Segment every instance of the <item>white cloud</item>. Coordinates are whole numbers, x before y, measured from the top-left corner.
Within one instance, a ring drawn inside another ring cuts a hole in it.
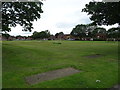
[[[115,25],[110,25],[106,26],[106,25],[99,26],[99,27],[103,27],[107,29],[105,30],[107,30],[114,27],[114,28],[119,26],[117,25],[119,24],[113,24]]]
[[[52,34],[58,33],[56,32],[61,32],[61,31],[67,34],[71,32],[74,27],[78,24],[87,24],[91,22],[88,15],[86,14],[88,13],[82,12],[81,11],[85,6],[85,4],[88,4],[90,0],[47,0],[42,3],[44,3],[42,8],[44,12],[41,14],[41,18],[39,20],[35,21],[34,20],[33,26],[34,28],[31,33],[29,32],[23,32],[21,27],[19,26],[15,27],[17,28],[12,28],[12,31],[9,33],[12,35],[26,35],[24,36],[33,35],[31,34],[35,31],[39,31],[38,32],[45,30],[49,30]]]

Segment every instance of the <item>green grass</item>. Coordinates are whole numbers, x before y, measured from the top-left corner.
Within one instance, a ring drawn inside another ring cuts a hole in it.
[[[2,87],[2,42],[0,40],[0,90]]]
[[[2,59],[3,65],[3,88],[88,88],[109,88],[118,83],[118,42],[114,42],[96,41],[4,41],[2,46],[3,50],[3,55]],[[53,80],[45,81],[44,82],[33,85],[29,85],[25,82],[24,78],[27,76],[58,69],[62,68],[66,68],[64,67],[73,67],[77,69],[82,71],[82,72],[69,76]],[[93,54],[100,54],[104,55],[98,58],[87,58],[84,56],[90,55]],[[60,42],[63,44],[54,44],[54,42]],[[102,82],[96,82],[96,80],[100,80]]]

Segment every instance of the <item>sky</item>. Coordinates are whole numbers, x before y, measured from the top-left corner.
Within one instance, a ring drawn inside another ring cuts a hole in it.
[[[17,27],[13,28],[11,28],[11,32],[9,32],[10,35],[17,36],[17,35],[28,36],[32,35],[33,32],[36,31],[38,32],[47,30],[51,31],[49,32],[54,35],[59,32],[63,32],[65,34],[70,34],[70,33],[75,26],[79,24],[87,24],[91,23],[90,19],[89,18],[90,16],[86,14],[88,13],[82,12],[81,12],[84,7],[85,9],[85,4],[87,4],[92,0],[45,0],[44,2],[43,0],[43,5],[42,7],[43,13],[41,13],[41,18],[36,21],[33,22],[33,25],[34,29],[32,29],[32,32],[26,31],[28,32],[22,31],[22,27],[18,25]],[[101,26],[104,27],[107,29],[109,29],[109,28],[117,26],[118,25],[113,25],[115,26]]]

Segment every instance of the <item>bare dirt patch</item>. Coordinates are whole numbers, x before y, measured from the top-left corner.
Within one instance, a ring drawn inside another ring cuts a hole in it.
[[[67,76],[77,73],[81,72],[80,71],[70,67],[70,68],[59,69],[57,70],[47,72],[35,75],[29,76],[25,78],[26,82],[31,85],[34,84],[40,83],[40,82],[48,80],[52,80],[58,78]]]
[[[118,85],[113,86],[110,90],[120,90],[120,84],[116,84]]]
[[[89,55],[84,57],[91,58],[98,58],[104,56],[100,54],[92,54],[94,55]]]

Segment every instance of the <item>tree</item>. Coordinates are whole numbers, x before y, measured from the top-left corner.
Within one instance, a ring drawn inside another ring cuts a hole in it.
[[[120,38],[120,28],[111,28],[109,29],[108,29],[107,33],[107,37],[110,38]]]
[[[35,31],[34,31],[32,36],[31,37],[35,39],[39,38],[39,32]]]
[[[120,2],[89,2],[89,4],[86,4],[85,8],[81,10],[83,11],[81,12],[87,12],[89,16],[90,15],[91,15],[90,19],[93,21],[92,24],[97,25],[112,25],[118,23],[120,26]]]
[[[2,33],[2,36],[6,38],[7,39],[11,36],[7,33]]]
[[[59,34],[60,33],[56,33],[55,36],[57,38]]]
[[[60,33],[56,33],[55,35],[56,39],[59,35],[63,36],[65,34],[62,32],[58,32]]]
[[[93,38],[96,38],[97,35],[100,35],[105,37],[106,35],[106,29],[101,27],[99,27],[95,28],[92,32],[93,33],[91,33]]]
[[[50,37],[50,32],[47,30],[39,32],[37,32],[35,31],[32,36],[32,38],[37,39],[42,39]]]
[[[105,39],[106,35],[106,29],[101,27],[95,26],[97,25],[89,24],[82,24],[78,25],[74,28],[73,29],[71,33],[71,35],[75,37],[79,37],[80,39],[84,38],[88,38],[86,37],[91,38],[96,38],[97,35],[102,36],[100,37],[104,37],[101,39]]]
[[[96,25],[88,24],[86,26],[86,33],[87,37],[93,37],[92,31],[93,33],[94,29],[96,29],[98,27]]]
[[[86,37],[86,25],[80,24],[82,25],[78,25],[74,28],[73,29],[71,33],[70,33],[72,36],[81,38]]]
[[[32,24],[33,21],[39,19],[40,17],[40,13],[43,13],[42,9],[41,8],[41,7],[43,3],[41,2],[2,2],[2,9],[1,7],[2,15],[2,31],[7,31],[7,32],[11,31],[11,28],[9,27],[16,27],[17,24],[19,24],[24,27],[23,31],[31,31],[33,29]]]
[[[51,37],[49,36],[51,35],[49,30],[45,30],[44,32],[46,33],[46,37],[45,38]]]

